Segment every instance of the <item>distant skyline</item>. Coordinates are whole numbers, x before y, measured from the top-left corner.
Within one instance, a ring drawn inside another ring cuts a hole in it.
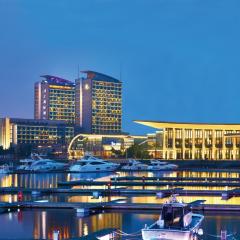
[[[123,130],[132,134],[140,134],[154,131],[154,129],[146,128],[133,122],[133,120],[147,120],[197,122],[229,122],[240,123],[240,101],[239,97],[240,81],[240,43],[240,17],[239,13],[240,5],[239,0],[180,0],[113,0],[63,0],[21,0],[0,0],[0,27],[1,31],[0,44],[0,117],[10,117],[33,118],[34,113],[33,109],[34,83],[40,80],[40,76],[48,74],[74,81],[78,75],[78,64],[80,70],[91,70],[103,73],[119,79],[121,74],[123,85]]]

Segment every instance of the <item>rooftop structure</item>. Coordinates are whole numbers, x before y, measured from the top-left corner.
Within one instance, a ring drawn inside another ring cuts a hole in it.
[[[121,83],[121,81],[117,79],[110,76],[106,75],[102,73],[97,72],[88,70],[84,70],[86,71],[80,71],[83,73],[87,74],[87,77],[85,78],[90,79],[97,81],[103,81],[110,82]]]
[[[70,81],[56,76],[48,75],[42,75],[41,77],[46,79],[44,81],[48,82],[50,84],[56,84],[68,86],[69,84],[69,86],[73,86],[75,85],[74,83]]]

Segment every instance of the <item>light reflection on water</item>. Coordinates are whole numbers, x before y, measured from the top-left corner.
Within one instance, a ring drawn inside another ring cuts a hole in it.
[[[1,230],[0,239],[13,238],[33,238],[37,239],[42,238],[44,239],[49,238],[51,239],[53,230],[60,230],[61,238],[78,237],[95,231],[104,228],[112,227],[119,228],[128,233],[135,232],[142,228],[146,224],[150,224],[159,218],[158,213],[151,214],[147,213],[104,213],[83,218],[79,218],[74,210],[51,210],[41,211],[36,210],[32,211],[14,212],[0,215],[0,222]],[[0,175],[0,187],[7,187],[13,186],[18,187],[45,188],[57,187],[57,183],[61,181],[69,181],[81,179],[89,179],[91,178],[103,181],[108,181],[113,175],[122,176],[132,176],[159,177],[163,176],[176,177],[224,177],[239,178],[239,173],[180,172],[117,172],[117,174],[103,173],[89,173],[83,174],[55,173],[33,174],[22,174]],[[231,213],[227,214],[223,213],[212,213],[207,215],[203,224],[204,233],[219,234],[222,229],[226,229],[231,232],[240,232],[238,227],[240,223],[240,217]],[[61,194],[55,194],[46,196],[34,197],[30,195],[24,195],[24,200],[31,200],[46,199],[53,202],[91,202],[110,201],[125,197],[114,196],[101,199],[94,199],[90,196],[85,196]],[[213,197],[203,196],[199,197],[189,196],[181,196],[180,198],[185,202],[189,202],[201,199],[206,200],[206,204],[240,204],[240,197],[235,197],[226,201],[218,197]],[[167,199],[158,199],[154,196],[130,197],[126,200],[134,203],[163,203]],[[226,189],[225,187],[184,187],[184,189],[215,190]],[[0,196],[0,201],[4,201],[8,202],[11,197],[13,201],[17,201],[17,195],[4,194]],[[165,189],[168,187],[145,187],[145,189]],[[205,234],[202,239],[207,240],[215,239]],[[136,189],[142,189],[142,187],[133,187]],[[98,188],[97,185],[91,188]],[[14,232],[10,230],[14,228]]]
[[[180,172],[125,172],[109,173],[105,172],[99,173],[40,173],[32,174],[34,173],[26,174],[12,174],[6,175],[0,174],[0,187],[12,187],[10,186],[18,187],[41,188],[57,187],[58,182],[66,181],[70,181],[82,179],[97,179],[103,181],[108,181],[111,177],[116,176],[122,177],[127,176],[134,176],[143,177],[141,176],[150,177],[160,177],[164,176],[175,177],[195,177],[208,178],[213,177],[220,178],[218,177],[225,178],[229,177],[240,179],[240,173],[212,172],[196,172],[186,171]]]
[[[30,201],[43,200],[47,200],[50,202],[81,202],[96,203],[113,201],[119,199],[127,199],[127,197],[111,196],[107,196],[102,198],[96,199],[92,198],[92,196],[73,195],[63,194],[46,195],[42,195],[35,197],[30,194],[24,194],[23,197],[23,201]],[[0,202],[16,202],[17,200],[17,194],[4,194],[0,195]]]
[[[68,173],[37,173],[35,174],[31,173],[29,174],[18,174],[0,175],[0,187],[15,187],[36,188],[46,188],[57,187],[57,183],[60,182],[77,180],[82,179],[95,179],[110,175],[108,174],[110,173],[76,173],[72,174]]]
[[[239,205],[240,203],[240,197],[234,197],[230,199],[226,200],[222,200],[220,196],[219,197],[215,196],[178,196],[180,197],[176,197],[181,201],[182,201],[186,203],[192,202],[198,200],[205,200],[204,204],[212,204],[231,205]],[[154,196],[140,196],[136,197],[130,197],[128,198],[128,202],[135,203],[156,203],[160,204],[165,203],[168,199],[169,198],[158,199]]]
[[[116,176],[139,176],[152,177],[156,176],[158,177],[162,176],[179,177],[226,177],[237,178],[239,177],[239,173],[199,172],[193,172],[186,171],[182,172],[128,172],[106,173],[72,173],[74,174],[66,173],[49,173],[27,174],[20,174],[0,175],[0,187],[8,187],[12,186],[17,187],[42,188],[46,188],[57,187],[57,183],[63,181],[69,181],[81,179],[94,179],[104,181],[109,181],[111,177]],[[24,200],[46,199],[50,201],[85,202],[98,202],[102,200],[91,199],[93,198],[90,196],[80,196],[76,194],[69,195],[65,194],[55,194],[46,196],[42,196],[35,198],[29,194],[24,196]],[[183,196],[182,199],[187,202],[193,201],[199,199],[199,198],[205,200],[207,204],[240,204],[240,197],[235,197],[228,200],[221,200],[221,197],[207,197],[209,196],[199,197]],[[156,196],[148,196],[144,197],[130,197],[130,201],[141,203],[147,202],[156,203],[160,203],[165,200],[156,199]],[[188,187],[184,187],[185,190],[229,190],[235,188],[233,187]],[[0,201],[8,202],[12,197],[12,201],[17,201],[17,195],[3,194],[5,195],[0,195]],[[145,187],[145,189],[152,189],[157,191],[164,189],[171,188],[171,186],[165,186],[161,187]],[[98,189],[103,187],[101,186],[89,186],[85,187],[81,186],[75,186],[74,188],[87,188]],[[103,198],[102,201],[110,201],[119,198],[118,196],[115,196],[107,198]],[[130,189],[143,189],[143,187],[127,187]]]
[[[82,218],[77,216],[76,212],[73,210],[35,210],[33,211],[13,212],[0,215],[0,220],[1,232],[0,239],[24,239],[28,238],[41,239],[52,239],[52,234],[54,230],[60,230],[60,239],[74,237],[80,237],[104,228],[116,228],[128,233],[138,232],[145,224],[149,225],[158,219],[160,213],[128,212],[120,212],[116,213],[114,212],[102,213]],[[226,230],[230,233],[237,233],[240,237],[239,223],[240,225],[240,216],[227,213],[220,213],[217,212],[213,213],[209,213],[205,214],[205,218],[202,226],[204,233],[203,237],[200,239],[208,240],[217,239],[208,235],[208,234],[219,235],[221,230]],[[141,234],[138,237],[133,239],[141,239]]]

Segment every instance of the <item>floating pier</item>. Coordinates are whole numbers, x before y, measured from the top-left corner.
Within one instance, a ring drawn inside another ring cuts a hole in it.
[[[88,209],[90,214],[95,213],[102,211],[109,210],[115,211],[124,210],[128,210],[126,211],[132,210],[137,211],[135,210],[154,211],[160,211],[162,207],[162,204],[148,203],[129,203],[125,202],[124,203],[125,199],[119,199],[114,201],[97,203],[83,203],[61,202],[14,202],[12,203],[0,202],[0,209],[44,209],[48,208],[57,209]],[[208,204],[203,204],[196,206],[194,206],[191,208],[195,211],[240,211],[240,205],[230,205]]]
[[[239,177],[232,178],[228,177],[227,178],[217,177],[147,177],[143,176],[141,177],[133,176],[117,177],[113,177],[112,176],[111,181],[125,182],[124,181],[163,181],[188,181],[192,182],[196,181],[201,182],[216,182],[214,181],[221,182],[240,182],[240,174]]]
[[[240,189],[240,181],[236,182],[222,181],[214,181],[216,182],[209,181],[208,177],[206,181],[177,181],[147,181],[146,179],[142,179],[142,181],[97,181],[81,180],[65,182],[60,182],[59,181],[58,186],[66,186],[70,187],[77,186],[107,186],[105,187],[113,186],[120,187],[118,186],[124,187],[122,186],[128,187],[130,186],[135,187],[139,186],[142,187],[151,186],[149,187],[160,186],[175,186],[180,187],[185,186],[210,187],[239,187]]]
[[[240,188],[235,188],[231,190],[187,190],[183,188],[156,189],[137,189],[117,188],[105,189],[103,188],[99,189],[95,188],[83,189],[59,188],[39,189],[9,187],[0,187],[0,193],[5,194],[16,194],[21,191],[24,194],[30,194],[34,197],[39,196],[57,194],[63,194],[88,196],[92,196],[96,199],[101,196],[101,197],[110,196],[155,196],[159,198],[164,198],[168,197],[173,194],[177,194],[180,196],[217,196],[222,197],[223,200],[227,200],[233,197],[240,197]],[[38,195],[31,194],[36,191],[37,191]]]

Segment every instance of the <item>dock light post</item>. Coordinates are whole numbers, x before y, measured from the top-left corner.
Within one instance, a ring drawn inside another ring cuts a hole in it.
[[[225,230],[221,230],[221,240],[227,240],[227,231]]]
[[[23,195],[22,191],[19,191],[17,195],[18,201],[20,201],[18,202],[23,201]]]
[[[54,230],[53,233],[53,240],[59,240],[59,231],[58,230]]]

